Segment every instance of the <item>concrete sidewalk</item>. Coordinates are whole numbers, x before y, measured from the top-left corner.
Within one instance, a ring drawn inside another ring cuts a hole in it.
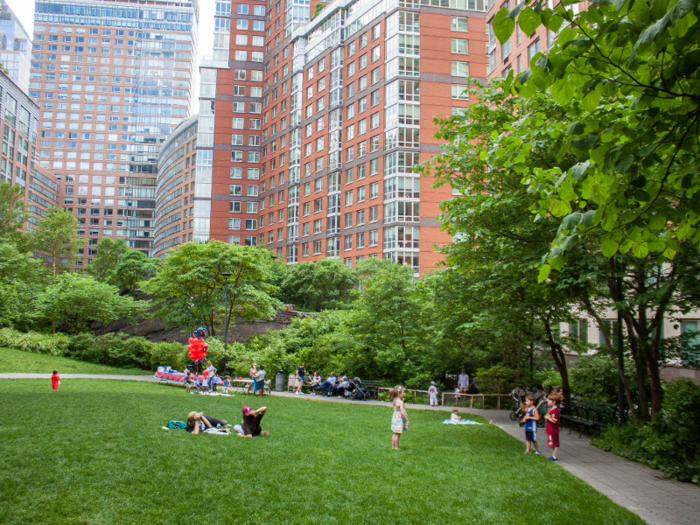
[[[588,437],[579,438],[576,432],[569,433],[569,429],[562,429],[560,437],[559,465],[587,483],[616,503],[637,514],[650,525],[697,525],[700,521],[700,486],[688,483],[682,483],[666,479],[662,473],[639,464],[600,450],[590,445]],[[509,419],[509,410],[487,410],[459,408],[459,412],[477,415],[489,420],[519,441],[525,442],[523,429]],[[373,400],[357,401],[317,395],[297,395],[287,392],[273,392],[274,396],[300,398],[315,401],[360,404],[389,407],[390,403]],[[61,379],[104,379],[158,382],[157,378],[149,375],[139,376],[97,375],[87,374],[66,374]],[[52,374],[0,374],[0,379],[49,379]],[[452,406],[430,407],[426,405],[410,404],[405,407],[410,410],[452,411]],[[540,430],[541,448],[545,457],[549,456],[543,430]]]

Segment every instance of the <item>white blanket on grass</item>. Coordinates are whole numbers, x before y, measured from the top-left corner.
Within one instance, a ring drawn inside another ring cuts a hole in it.
[[[448,419],[443,422],[443,424],[460,425],[484,425],[481,423],[470,420],[462,420],[458,422],[452,422],[454,421]]]

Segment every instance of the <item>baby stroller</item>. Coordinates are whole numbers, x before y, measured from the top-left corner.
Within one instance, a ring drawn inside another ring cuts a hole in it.
[[[524,401],[524,397],[520,396],[522,391],[524,395],[524,392],[523,390],[516,388],[511,391],[511,397],[514,402],[514,407],[512,411],[509,416],[512,421],[518,421],[522,416],[522,404]]]
[[[365,400],[369,398],[369,394],[367,389],[359,378],[357,377],[348,380],[348,386],[345,390],[345,397],[349,399]]]

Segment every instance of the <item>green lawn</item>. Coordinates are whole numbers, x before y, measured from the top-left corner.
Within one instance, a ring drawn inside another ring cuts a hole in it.
[[[54,369],[58,370],[60,375],[67,374],[144,375],[153,375],[152,371],[128,368],[122,368],[100,365],[47,354],[37,354],[9,348],[0,347],[0,373],[52,373]]]
[[[46,382],[35,380],[6,380],[0,382],[0,523],[144,524],[217,523],[302,524],[410,523],[539,524],[642,524],[640,520],[561,468],[538,456],[523,456],[524,445],[493,426],[443,426],[447,412],[409,411],[412,429],[402,437],[401,450],[391,451],[390,408],[274,397],[263,399],[269,409],[262,424],[272,435],[268,438],[245,439],[234,436],[191,435],[183,431],[160,429],[169,419],[184,419],[189,411],[197,410],[237,423],[244,405],[259,406],[259,398],[242,395],[229,398],[188,395],[181,388],[125,381],[65,380],[55,393]]]

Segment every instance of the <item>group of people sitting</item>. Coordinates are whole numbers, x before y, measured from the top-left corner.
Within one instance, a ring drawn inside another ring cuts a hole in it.
[[[317,391],[321,391],[321,395],[330,397],[334,395],[342,398],[350,386],[350,383],[345,373],[340,373],[337,377],[333,371],[323,382],[317,370],[309,380],[308,386],[311,388],[311,395],[316,395]],[[302,363],[296,372],[297,386],[295,394],[305,394],[302,390],[306,376],[304,363]]]
[[[221,383],[223,387],[223,392],[226,396],[231,389],[231,380],[230,376],[224,376],[223,381],[218,379],[217,370],[210,361],[206,361],[206,368],[202,373],[205,381],[200,381],[196,374],[186,368],[184,382],[187,393],[191,393],[192,388],[198,393],[205,394],[211,392],[216,391],[216,385]],[[252,381],[248,386],[246,392],[249,393],[251,389],[262,397],[264,394],[266,372],[263,364],[258,368],[257,364],[253,363],[249,372],[249,376]]]

